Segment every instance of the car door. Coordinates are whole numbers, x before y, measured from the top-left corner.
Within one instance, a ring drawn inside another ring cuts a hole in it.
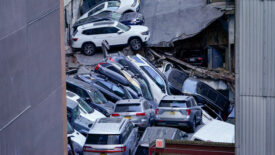
[[[195,98],[191,98],[189,101],[191,105],[193,111],[194,110],[195,111],[195,115],[197,119],[196,121],[198,122],[202,119],[202,115],[201,108],[199,107],[194,99]]]
[[[121,39],[118,33],[119,29],[115,27],[107,27],[103,30],[105,31],[105,35],[103,36],[105,36],[108,43],[108,44],[112,46],[117,45],[121,45],[122,43],[121,44]]]

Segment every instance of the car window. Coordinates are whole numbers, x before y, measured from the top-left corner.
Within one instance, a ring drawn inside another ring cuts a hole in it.
[[[93,98],[93,101],[97,104],[102,104],[107,103],[107,100],[104,96],[100,91],[92,91],[91,94]]]
[[[120,6],[120,2],[118,1],[109,1],[108,3],[108,7],[119,7]]]
[[[133,125],[130,124],[132,123],[128,123],[128,125],[125,125],[129,127],[126,127],[124,132],[122,132],[122,137],[121,135],[122,139],[122,143],[123,143],[127,140],[133,129]]]
[[[81,99],[77,99],[77,101],[81,107],[85,110],[85,112],[90,114],[94,111],[93,108],[90,107],[85,101]]]
[[[83,34],[88,35],[96,35],[105,34],[109,33],[108,27],[103,27],[101,28],[97,28],[85,30],[81,33]]]
[[[215,102],[217,98],[218,95],[214,90],[210,89],[209,88],[207,97],[211,99],[211,100]]]
[[[150,109],[150,107],[147,101],[145,101],[144,104],[144,108],[146,109]]]
[[[75,131],[74,130],[71,125],[67,122],[67,134],[71,134]]]
[[[119,135],[115,135],[114,133],[114,135],[98,134],[89,134],[86,141],[86,144],[120,144],[122,143],[121,136]]]
[[[185,101],[180,101],[166,100],[162,100],[159,105],[159,107],[167,107],[182,108],[186,108],[191,106],[190,103],[191,102],[188,102],[184,100]]]
[[[143,79],[139,79],[141,80],[137,80],[139,81],[141,90],[144,98],[148,100],[153,100],[153,98],[149,88],[148,87],[148,86],[144,80]]]
[[[104,29],[104,33],[107,34],[112,33],[116,33],[120,30],[115,27],[108,27]]]
[[[113,85],[112,90],[115,94],[123,98],[125,98],[125,94],[122,88],[119,87],[115,85]]]
[[[164,92],[165,94],[165,83],[160,75],[157,73],[151,68],[147,66],[141,66],[141,68],[150,78],[150,79],[154,81],[154,83],[155,83],[159,86],[163,93]]]
[[[117,27],[123,30],[123,31],[127,31],[131,28],[130,27],[118,22]]]
[[[197,106],[197,104],[194,98],[191,98],[190,100],[191,102],[192,107],[193,106]]]
[[[115,110],[115,112],[139,112],[141,111],[141,107],[139,103],[135,104],[136,103],[133,103],[129,104],[117,104]]]
[[[105,3],[104,3],[100,5],[91,10],[88,14],[88,16],[90,16],[99,11],[103,9],[105,5]]]

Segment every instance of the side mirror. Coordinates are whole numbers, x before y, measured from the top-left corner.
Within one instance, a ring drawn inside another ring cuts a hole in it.
[[[120,30],[116,33],[119,34],[119,35],[123,33],[124,33],[124,32]]]
[[[86,99],[85,97],[85,101],[89,103],[91,102],[91,99],[87,97]]]

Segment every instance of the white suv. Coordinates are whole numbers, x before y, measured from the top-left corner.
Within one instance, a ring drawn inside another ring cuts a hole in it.
[[[115,21],[104,21],[100,22],[97,22],[83,25],[78,27],[72,37],[72,47],[76,49],[82,49],[83,54],[88,55],[93,55],[95,52],[96,48],[101,47],[102,41],[106,40],[110,46],[124,45],[129,44],[132,50],[137,51],[141,49],[142,48],[142,44],[148,41],[150,37],[150,35],[148,27],[139,25],[127,26],[119,22]]]
[[[92,8],[87,12],[81,16],[78,20],[80,20],[88,17],[89,16],[95,15],[105,11],[112,11],[123,14],[123,13],[130,12],[137,12],[139,10],[140,4],[140,0],[121,0],[119,1],[115,0],[113,1],[109,1],[101,3],[96,6]]]

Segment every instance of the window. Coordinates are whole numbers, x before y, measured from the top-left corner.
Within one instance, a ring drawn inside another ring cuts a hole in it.
[[[118,22],[117,27],[123,30],[123,31],[127,31],[131,28],[130,27]]]
[[[129,127],[126,127],[124,132],[122,134],[122,143],[123,143],[127,140],[133,129],[133,125],[131,123],[128,123],[128,125],[125,125]]]
[[[108,27],[104,29],[104,34],[115,33],[116,33],[120,30],[114,27]]]
[[[113,85],[112,90],[115,94],[123,98],[125,98],[125,94],[123,90],[121,90],[123,89],[115,85]]]
[[[133,103],[129,104],[117,104],[115,110],[115,112],[139,112],[141,111],[141,107],[139,103],[135,104],[136,103]]]
[[[186,108],[191,106],[190,103],[191,102],[181,101],[175,101],[163,100],[165,101],[161,101],[159,105],[159,107],[169,107],[182,108]]]
[[[91,10],[88,14],[88,16],[90,16],[99,11],[103,9],[105,5],[105,3],[104,3],[100,5]]]
[[[165,84],[161,76],[157,73],[151,68],[147,66],[141,66],[141,68],[154,82],[155,83],[159,86],[163,93],[164,92],[165,94]]]
[[[74,130],[71,125],[67,122],[67,134],[71,134],[75,131]]]
[[[191,106],[197,106],[197,104],[195,100],[193,99],[195,98],[191,98],[190,100],[191,104]]]
[[[150,107],[150,106],[146,100],[144,103],[144,107],[146,110],[151,108]]]
[[[122,144],[122,139],[121,141],[120,135],[111,135],[95,134],[89,134],[86,141],[87,144]]]
[[[94,91],[91,93],[93,100],[96,104],[102,104],[107,103],[107,100],[106,99],[102,93],[96,90],[97,91]]]
[[[111,7],[119,7],[120,6],[120,2],[118,1],[109,1],[108,4],[108,8]]]
[[[78,104],[79,102],[80,107],[84,109],[85,111],[85,113],[89,113],[89,114],[93,113],[94,110],[83,100],[81,99],[77,99]]]
[[[93,35],[106,34],[107,32],[106,28],[95,28],[93,29],[84,30],[82,33],[82,34],[89,35]]]

